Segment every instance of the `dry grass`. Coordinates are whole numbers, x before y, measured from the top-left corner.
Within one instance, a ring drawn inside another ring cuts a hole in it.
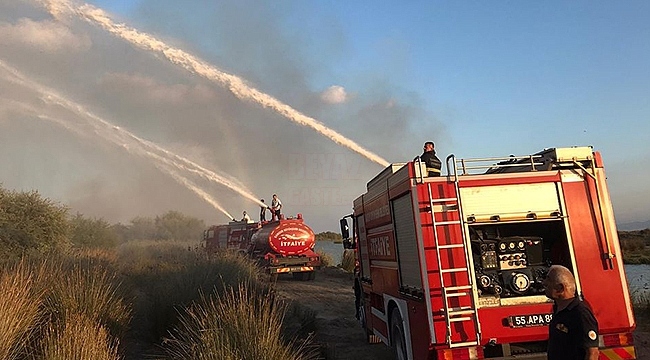
[[[209,294],[216,290],[220,294],[226,289],[239,286],[242,282],[253,288],[263,289],[267,286],[262,280],[259,268],[248,259],[230,252],[221,252],[208,256],[203,252],[188,246],[170,242],[143,242],[141,243],[130,243],[119,249],[118,261],[120,265],[120,270],[127,280],[131,290],[138,295],[134,305],[142,320],[136,326],[140,327],[139,331],[151,334],[151,338],[159,338],[166,335],[168,331],[177,321],[178,310],[188,306],[198,299],[201,293]]]
[[[334,264],[334,260],[333,256],[329,253],[325,252],[316,252],[319,254],[321,263],[321,266],[325,267],[334,266],[337,264]]]
[[[278,303],[273,303],[271,296],[261,296],[243,286],[228,291],[224,294],[202,299],[200,303],[190,307],[182,317],[180,327],[167,342],[167,349],[172,359],[186,360],[255,360],[259,359],[276,360],[292,359],[297,360],[316,359],[315,355],[304,346],[283,341],[281,332],[285,306]]]
[[[118,337],[124,334],[126,330],[131,317],[131,309],[119,292],[119,281],[115,274],[101,267],[93,267],[89,268],[79,265],[66,269],[54,265],[47,274],[42,274],[43,285],[50,284],[47,292],[45,309],[50,313],[53,322],[65,322],[81,314],[91,321],[106,327],[112,335]]]
[[[356,260],[354,250],[346,249],[343,254],[342,259],[341,268],[348,272],[353,272],[355,268]]]
[[[0,359],[100,359],[117,358],[102,356],[117,350],[117,338],[124,333],[130,318],[130,309],[119,293],[119,283],[114,273],[98,264],[107,260],[94,261],[87,255],[50,254],[49,256],[23,260],[13,265],[5,265],[4,270],[0,277]],[[87,344],[94,343],[99,347],[105,347],[104,352],[90,353],[94,348]],[[89,357],[78,357],[69,354],[97,354]],[[106,340],[99,341],[100,336]]]
[[[210,257],[185,245],[156,243],[131,245],[120,252],[97,250],[34,257],[14,264],[6,262],[0,275],[0,359],[119,359],[118,342],[124,338],[134,311],[138,318],[130,326],[141,327],[129,335],[154,342],[168,334],[171,328],[179,329],[169,344],[176,345],[170,355],[186,359],[311,359],[299,344],[283,341],[285,307],[275,303],[257,266],[248,259],[233,253],[223,252]],[[202,298],[200,294],[214,294],[209,298]],[[211,332],[215,328],[211,324],[216,324],[219,333]],[[122,291],[129,291],[130,296],[125,296]],[[300,344],[308,343],[302,339]]]
[[[41,346],[42,359],[49,360],[90,359],[97,360],[116,360],[121,358],[118,353],[118,341],[111,336],[108,331],[94,319],[81,314],[73,314],[68,316],[63,325],[51,327],[47,332]]]
[[[8,268],[0,276],[0,359],[18,359],[26,353],[33,333],[39,322],[40,316],[39,309],[42,297],[40,293],[33,291],[33,275],[25,263],[21,262],[16,265]]]

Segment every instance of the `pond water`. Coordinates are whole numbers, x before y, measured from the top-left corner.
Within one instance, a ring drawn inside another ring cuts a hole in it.
[[[642,265],[625,265],[625,269],[629,285],[632,293],[650,293],[650,265],[644,264]],[[335,264],[340,264],[343,251],[343,244],[324,241],[318,241],[315,246],[316,251],[327,253],[332,256]]]
[[[326,253],[332,256],[335,264],[340,264],[342,256],[344,249],[342,243],[335,243],[328,241],[317,241],[315,247],[315,251]]]
[[[632,293],[650,293],[650,265],[646,264],[640,265],[625,265],[625,271],[627,276],[630,289]]]

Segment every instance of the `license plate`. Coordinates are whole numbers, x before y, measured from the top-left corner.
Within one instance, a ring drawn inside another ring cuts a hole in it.
[[[552,314],[530,314],[528,315],[514,315],[508,317],[508,323],[510,327],[516,328],[523,327],[546,326],[551,322],[552,318]]]

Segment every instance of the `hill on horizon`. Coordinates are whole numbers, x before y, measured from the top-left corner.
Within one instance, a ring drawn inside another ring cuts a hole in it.
[[[646,220],[648,221],[640,221],[624,223],[617,224],[618,231],[619,230],[625,231],[640,230],[650,228],[650,220]]]

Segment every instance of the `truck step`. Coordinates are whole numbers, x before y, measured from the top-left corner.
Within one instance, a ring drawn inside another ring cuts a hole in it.
[[[478,345],[478,341],[471,341],[469,342],[451,343],[449,345],[450,348],[464,347],[467,346],[474,346]]]
[[[458,201],[458,199],[454,197],[455,198],[445,198],[433,199],[429,199],[434,203],[441,202],[445,202]]]
[[[439,245],[438,248],[441,249],[459,248],[465,247],[464,246],[464,244],[448,244],[444,245]]]
[[[469,309],[465,310],[461,310],[449,311],[448,314],[450,316],[464,315],[471,314],[475,313],[475,310],[472,310]],[[450,319],[451,321],[451,318]]]
[[[461,322],[474,320],[470,317],[459,317],[457,318],[450,318],[449,320],[450,324],[452,322]]]
[[[448,225],[461,224],[461,221],[459,220],[454,220],[450,221],[445,221],[437,222],[433,225],[438,226],[444,226]]]
[[[440,273],[450,273],[457,272],[468,271],[468,268],[466,267],[462,267],[464,268],[458,268],[442,269],[441,268]]]
[[[462,286],[455,286],[445,287],[445,290],[448,291],[465,290],[471,289],[473,287],[470,285],[464,285]]]

